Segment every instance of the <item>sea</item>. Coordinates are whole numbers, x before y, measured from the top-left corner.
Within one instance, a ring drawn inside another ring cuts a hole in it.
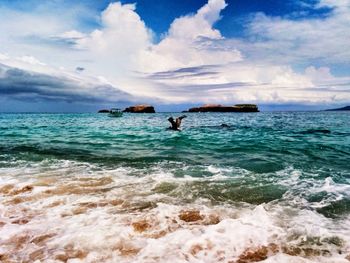
[[[105,114],[90,113],[78,114],[0,114],[0,262],[97,262],[144,262],[148,263],[159,262],[222,262],[227,263],[272,262],[286,262],[301,263],[308,262],[350,262],[350,112],[261,112],[257,113],[188,113],[181,126],[182,131],[168,130],[170,116],[177,117],[182,113],[125,114],[120,118],[112,118]]]

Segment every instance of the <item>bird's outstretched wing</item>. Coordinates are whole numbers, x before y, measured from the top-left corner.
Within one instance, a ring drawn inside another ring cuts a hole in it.
[[[181,116],[176,119],[176,123],[177,129],[180,129],[181,124],[182,120],[183,119],[187,117],[188,116],[184,115],[182,116]]]

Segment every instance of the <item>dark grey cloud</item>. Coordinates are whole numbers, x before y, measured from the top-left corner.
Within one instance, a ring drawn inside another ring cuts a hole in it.
[[[72,38],[52,37],[46,37],[38,35],[26,35],[26,36],[19,38],[18,37],[18,41],[24,41],[27,43],[35,45],[46,46],[64,49],[66,50],[67,49],[76,50],[76,43],[78,39],[76,38]]]
[[[214,70],[219,66],[211,65],[203,65],[205,66],[191,67],[181,68],[173,70],[157,72],[147,75],[146,78],[155,80],[168,79],[190,78],[195,77],[214,77],[216,76],[220,73]]]
[[[112,86],[107,84],[97,83],[99,82],[94,83],[90,81],[85,81],[66,76],[54,76],[46,74],[32,72],[10,67],[0,64],[0,96],[25,101],[36,101],[40,100],[53,101],[76,102],[86,102],[90,103],[95,102],[107,102],[130,101],[135,101],[135,97]]]
[[[81,72],[85,70],[85,68],[83,67],[76,67],[76,71],[79,72]]]

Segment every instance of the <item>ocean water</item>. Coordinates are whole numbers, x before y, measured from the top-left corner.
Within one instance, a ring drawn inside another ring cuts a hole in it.
[[[167,118],[179,113],[137,114],[126,114],[121,118],[110,118],[103,114],[0,114],[0,262],[224,262],[229,263],[270,262],[350,262],[350,114],[346,112],[264,112],[260,113],[190,113],[183,121],[181,132],[169,131]]]

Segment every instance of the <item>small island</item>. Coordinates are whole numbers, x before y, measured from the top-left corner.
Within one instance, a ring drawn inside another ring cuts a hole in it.
[[[218,104],[208,104],[198,107],[191,108],[187,111],[183,111],[186,112],[259,112],[257,105],[253,104],[237,104],[233,106],[225,106]]]
[[[155,110],[153,106],[144,104],[146,105],[136,105],[128,107],[123,110],[123,112],[132,113],[155,113]],[[97,112],[99,113],[109,113],[112,111],[108,109],[102,109]]]
[[[350,106],[346,106],[341,108],[330,109],[324,110],[327,111],[350,111]]]
[[[129,107],[128,107],[122,112],[135,113],[155,113],[155,110],[153,106],[145,104],[146,105],[137,105]]]

